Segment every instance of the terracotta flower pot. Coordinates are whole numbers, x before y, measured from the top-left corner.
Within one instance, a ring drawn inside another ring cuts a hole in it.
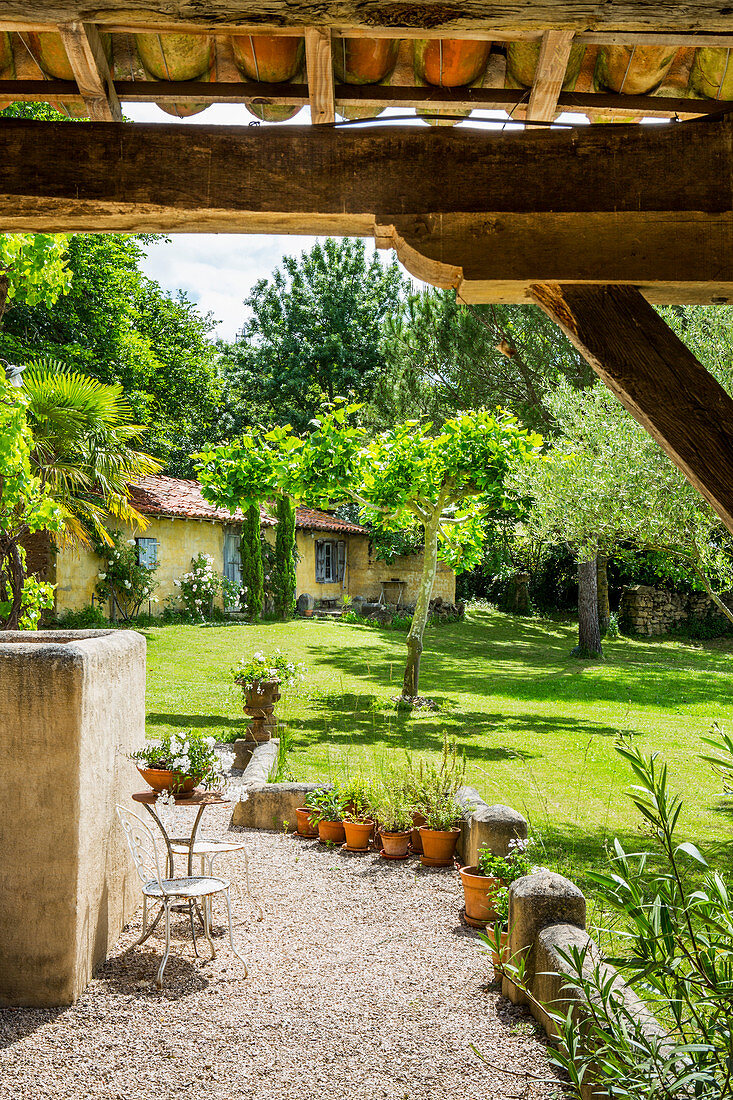
[[[181,774],[173,771],[161,769],[137,768],[143,778],[153,790],[158,791],[174,790],[175,795],[191,792],[199,780],[194,777],[189,777],[181,781]]]
[[[450,830],[434,830],[424,826],[419,829],[423,850],[421,860],[425,866],[443,867],[452,865],[457,841],[461,830],[457,828]]]
[[[394,833],[386,832],[380,830],[380,835],[382,840],[384,852],[388,857],[395,858],[402,858],[408,854],[408,850],[410,838],[410,831]]]
[[[496,951],[492,951],[492,957],[494,973],[494,979],[498,982],[503,978],[504,966],[507,956],[507,950],[508,932],[505,930],[501,932],[500,940],[501,950],[501,957]]]
[[[423,850],[419,829],[426,824],[425,817],[416,811],[412,816],[413,826],[411,833],[411,847],[416,854],[422,854]]]
[[[347,846],[353,850],[368,850],[374,824],[372,820],[365,821],[354,821],[344,820],[343,824]]]
[[[343,822],[339,821],[327,821],[321,820],[318,824],[318,832],[320,842],[342,844],[345,840],[345,834]]]
[[[494,908],[494,903],[497,893],[502,887],[500,880],[484,875],[479,874],[476,866],[459,868],[464,891],[466,920],[471,924],[475,923],[483,926],[498,919],[498,915]]]
[[[299,835],[310,838],[314,838],[319,836],[317,825],[313,822],[311,817],[312,811],[306,807],[296,808],[297,828]]]

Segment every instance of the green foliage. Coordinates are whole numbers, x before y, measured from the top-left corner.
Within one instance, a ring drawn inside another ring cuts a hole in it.
[[[130,754],[130,759],[143,768],[167,770],[174,772],[174,781],[173,790],[180,790],[187,779],[192,778],[207,789],[214,789],[221,786],[224,778],[221,762],[215,750],[215,740],[211,737],[206,737],[203,733],[189,729],[181,733],[167,732],[161,736],[159,743],[151,744]]]
[[[175,580],[174,584],[180,591],[180,597],[187,615],[195,620],[204,621],[211,618],[214,613],[214,600],[221,591],[226,606],[238,604],[241,593],[240,589],[226,577],[215,570],[212,556],[204,553],[200,553],[191,559],[191,569],[180,578]]]
[[[58,625],[69,630],[102,628],[107,626],[109,621],[100,607],[96,604],[89,604],[82,608],[68,610],[58,617]]]
[[[380,831],[390,833],[401,833],[409,831],[412,827],[413,817],[415,813],[415,807],[406,770],[392,765],[382,769],[375,785],[374,808]]]
[[[343,809],[343,819],[356,822],[368,820],[373,812],[375,803],[375,786],[371,779],[360,771],[350,770],[344,778],[337,781],[336,786]]]
[[[25,363],[43,356],[61,361],[71,370],[124,389],[135,421],[146,426],[142,446],[163,459],[169,473],[191,477],[190,453],[219,438],[221,385],[216,366],[216,350],[208,337],[214,322],[201,314],[184,295],[171,296],[142,274],[140,266],[150,236],[118,234],[78,234],[68,238],[68,292],[54,302],[13,299],[13,308],[6,313],[0,337],[0,355],[14,362]]]
[[[310,792],[306,798],[306,804],[312,811],[311,817],[317,822],[324,821],[339,822],[343,819],[344,805],[339,790],[335,787],[330,788],[323,788]]]
[[[135,448],[144,428],[134,423],[132,410],[119,384],[108,385],[67,369],[59,362],[47,358],[32,360],[24,370],[23,379],[28,423],[33,435],[32,464],[61,511],[66,537],[88,546],[90,530],[102,541],[107,540],[106,527],[111,520],[145,528],[147,522],[129,502],[130,484],[161,469],[155,458]]]
[[[490,848],[484,846],[478,849],[477,860],[477,870],[479,874],[496,879],[507,886],[522,877],[531,873],[533,865],[531,858],[525,853],[529,842],[521,841],[510,845],[509,853],[505,856],[498,856],[493,854]]]
[[[595,1078],[611,1096],[624,1100],[661,1100],[668,1097],[693,1096],[698,1100],[716,1100],[730,1092],[733,1030],[733,907],[728,879],[710,868],[695,844],[678,841],[677,830],[682,801],[669,791],[667,768],[655,753],[647,758],[637,749],[621,743],[616,750],[630,766],[637,781],[631,796],[655,845],[659,869],[650,852],[630,854],[615,840],[611,873],[591,873],[606,903],[624,917],[624,934],[618,945],[626,950],[608,961],[619,970],[626,983],[665,1012],[665,1028],[644,1027],[638,1013],[630,1011],[609,969],[589,950],[573,950],[564,956],[571,970],[567,983],[580,999],[566,1014],[551,1013],[560,1033],[561,1046],[550,1058],[569,1074],[573,1095],[580,1097],[582,1085]]]
[[[232,672],[233,681],[242,688],[244,694],[256,687],[263,682],[275,682],[284,687],[290,686],[304,679],[304,666],[278,650],[265,655],[261,652],[256,652],[249,658],[242,658]]]
[[[6,281],[6,296],[8,304],[18,303],[33,306],[40,304],[51,306],[69,289],[72,275],[67,266],[67,254],[68,238],[61,234],[33,234],[13,233],[0,235],[0,269]]]
[[[261,521],[259,503],[254,503],[247,507],[242,528],[240,547],[242,572],[242,605],[252,622],[258,621],[262,613],[264,602],[264,573],[261,549]]]
[[[385,367],[381,336],[381,323],[399,304],[405,285],[396,262],[384,267],[377,253],[367,260],[363,241],[350,239],[336,241],[328,238],[297,258],[286,256],[269,279],[258,282],[244,304],[248,313],[239,342],[224,348],[222,365],[233,401],[231,434],[246,428],[289,423],[303,431],[325,402],[332,402],[338,395],[358,401],[369,397]]]
[[[290,497],[279,496],[276,505],[276,525],[274,559],[270,576],[270,585],[273,595],[275,612],[278,617],[285,620],[293,616],[295,606],[296,582],[295,529],[296,509]]]
[[[22,616],[24,630],[36,628],[40,609],[49,606],[51,593],[47,587],[27,578],[25,574],[25,555],[20,542],[28,535],[39,530],[59,531],[62,526],[62,513],[33,469],[31,458],[33,442],[26,414],[26,400],[23,394],[6,382],[4,372],[0,370],[0,629],[19,629]]]
[[[93,543],[94,552],[102,559],[102,567],[97,575],[96,595],[100,601],[110,600],[113,619],[118,613],[124,621],[129,621],[138,615],[143,604],[149,601],[158,602],[153,594],[158,586],[154,576],[159,564],[145,565],[139,562],[137,545],[134,538],[126,538],[121,531],[112,531],[105,535],[105,539],[96,538]]]

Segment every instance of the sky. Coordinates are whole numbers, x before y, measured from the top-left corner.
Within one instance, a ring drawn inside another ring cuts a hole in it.
[[[204,313],[211,312],[218,323],[213,336],[231,341],[241,329],[245,318],[243,302],[258,279],[268,277],[285,254],[297,255],[311,248],[317,238],[282,235],[208,234],[176,234],[167,242],[159,242],[147,247],[147,257],[142,266],[146,274],[172,293],[182,288]],[[167,123],[174,121],[189,125],[241,125],[252,119],[243,105],[227,104],[212,105],[207,110],[183,120],[173,119],[154,104],[126,103],[124,107],[125,116],[136,122]],[[474,111],[470,121],[458,125],[489,124],[493,128],[507,124],[504,112]],[[414,112],[408,109],[390,108],[390,117],[398,114],[411,118],[414,125],[426,125],[414,119]],[[309,108],[304,108],[292,122],[299,125],[311,122]],[[588,122],[582,115],[561,115],[557,121]],[[373,242],[366,240],[367,252],[375,250]],[[383,257],[388,263],[392,254],[384,253]]]

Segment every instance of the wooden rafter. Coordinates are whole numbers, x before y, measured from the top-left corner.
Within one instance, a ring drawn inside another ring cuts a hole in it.
[[[87,107],[90,119],[98,121],[122,121],[122,112],[98,29],[93,23],[74,21],[59,25],[58,29],[81,96]]]
[[[381,4],[366,0],[249,0],[244,19],[241,0],[188,0],[156,0],[153,18],[149,0],[117,0],[111,5],[95,12],[96,22],[140,26],[154,21],[199,27],[225,27],[245,24],[258,28],[270,26],[291,27],[309,25],[352,27],[387,27],[395,31],[427,29],[445,34],[463,31],[532,30],[541,27],[585,31],[589,26],[600,32],[660,32],[693,33],[704,27],[706,32],[733,32],[733,15],[730,6],[718,0],[688,0],[684,3],[651,4],[648,0],[617,0],[612,4],[599,4],[597,0],[565,0],[559,11],[556,0],[526,0],[521,5],[514,0],[497,0],[488,6],[484,0],[465,0],[460,4],[446,5],[444,0],[425,0],[420,4]],[[86,0],[3,0],[3,17],[8,20],[62,23],[87,18],[90,9]]]
[[[655,439],[692,484],[700,491],[733,532],[733,400],[636,290],[626,286],[584,286],[544,285],[532,287],[531,295],[540,307],[558,324],[624,406]]]
[[[245,127],[191,127],[173,124],[124,126],[82,123],[70,126],[13,119],[0,121],[0,231],[127,230],[323,234],[371,236],[394,247],[408,269],[429,280],[458,287],[468,301],[526,301],[532,284],[555,282],[628,283],[640,286],[650,301],[733,300],[733,116],[723,115],[667,127],[599,127],[507,133],[423,127],[332,128],[327,126]]]
[[[335,121],[335,103],[332,46],[331,35],[328,29],[309,27],[305,33],[306,68],[308,81],[311,119],[314,124],[331,123]]]
[[[534,121],[550,121],[554,118],[567,68],[574,36],[572,32],[561,30],[548,30],[543,35],[526,117]]]

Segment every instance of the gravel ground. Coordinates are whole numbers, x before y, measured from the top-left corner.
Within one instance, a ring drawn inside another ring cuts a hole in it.
[[[156,934],[143,946],[124,953],[141,931],[141,910],[77,1005],[53,1010],[0,1009],[0,1099],[7,1100],[102,1098],[109,1100],[231,1100],[242,1097],[283,1100],[545,1100],[562,1095],[548,1067],[541,1033],[530,1017],[501,998],[490,982],[491,966],[478,938],[458,920],[462,897],[456,873],[423,869],[417,862],[389,863],[372,854],[358,857],[283,835],[247,832],[253,893],[265,912],[262,921],[244,893],[233,897],[236,939],[251,971],[247,979],[227,947],[219,909],[215,961],[195,960],[185,922],[178,917],[162,994],[152,984],[162,945]],[[228,810],[211,808],[204,823],[214,832],[227,829]],[[240,855],[220,860],[219,869],[243,884]],[[481,1062],[470,1048],[478,1046],[490,1065]]]

